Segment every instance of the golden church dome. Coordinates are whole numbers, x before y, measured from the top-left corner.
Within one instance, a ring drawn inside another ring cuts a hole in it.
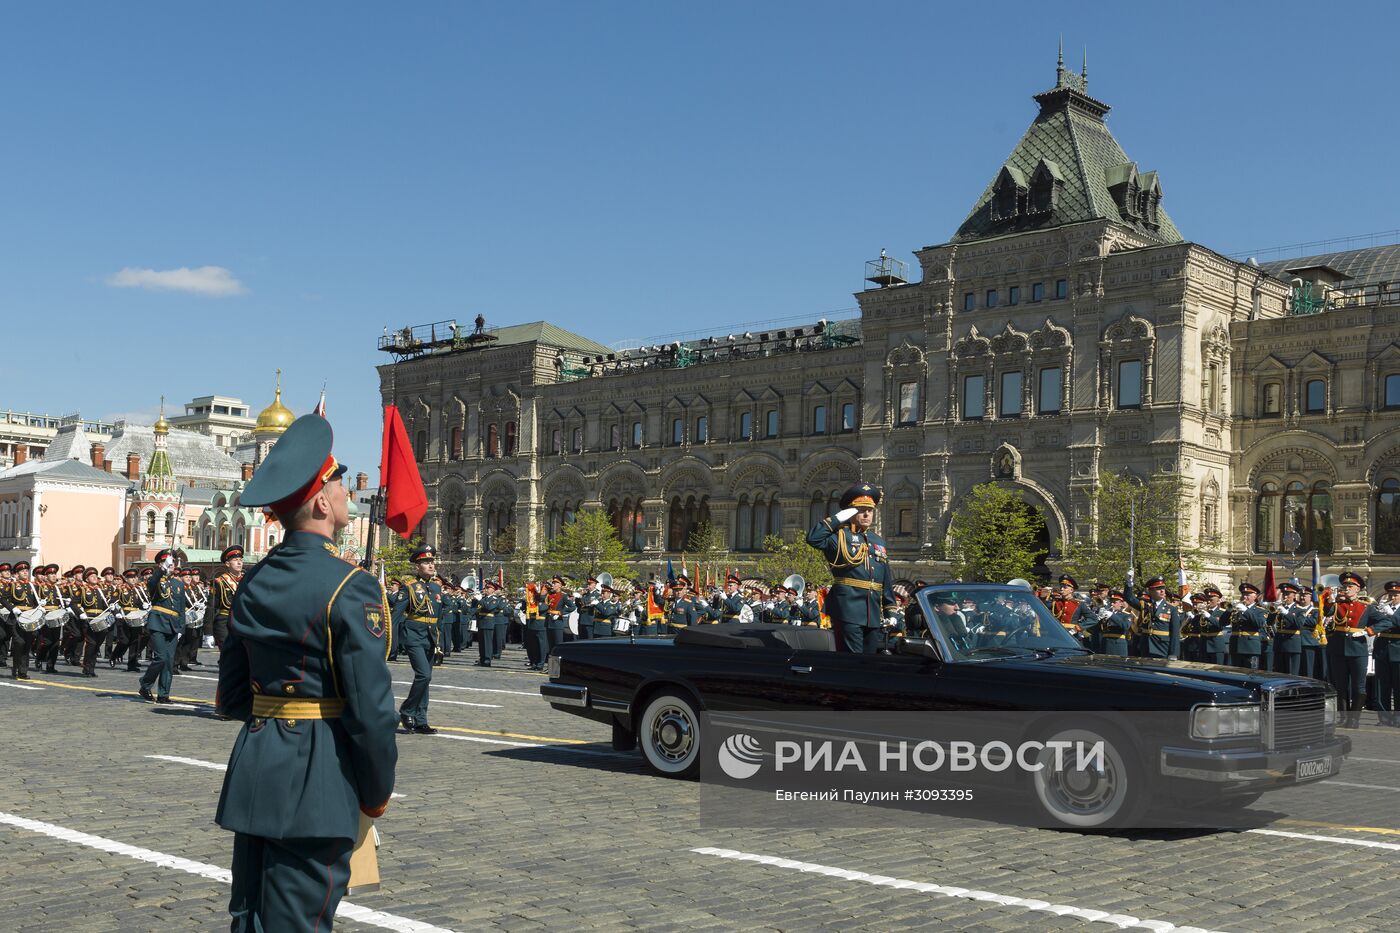
[[[290,426],[295,419],[294,413],[282,404],[280,386],[280,368],[277,372],[277,384],[273,403],[263,410],[258,417],[254,430],[254,434],[267,433],[281,434]]]
[[[154,433],[158,435],[168,435],[171,427],[164,414],[164,398],[162,395],[161,402],[160,413],[158,421],[154,424],[153,429]]]

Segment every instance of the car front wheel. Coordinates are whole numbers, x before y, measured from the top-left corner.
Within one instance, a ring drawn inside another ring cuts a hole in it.
[[[636,733],[645,760],[649,767],[660,775],[677,778],[692,778],[698,775],[700,759],[700,721],[695,702],[686,694],[680,691],[664,690],[649,698],[643,710]]]
[[[1134,746],[1114,732],[1091,725],[1059,728],[1045,738],[1045,746],[1039,755],[1040,770],[1033,772],[1031,780],[1035,803],[1050,824],[1073,829],[1090,829],[1137,826],[1146,810],[1148,797],[1144,772]],[[1092,750],[1102,743],[1102,755],[1091,754],[1081,761],[1075,750],[1081,747]],[[1051,742],[1073,743],[1062,756],[1057,756]]]

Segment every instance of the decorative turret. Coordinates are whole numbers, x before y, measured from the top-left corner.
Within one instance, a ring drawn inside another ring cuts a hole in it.
[[[170,426],[164,415],[164,396],[161,400],[160,417],[153,427],[154,439],[154,449],[142,483],[142,492],[149,493],[174,494],[177,488],[177,480],[168,453],[168,437]]]
[[[294,414],[282,404],[280,386],[280,372],[278,368],[274,402],[266,408],[259,415],[253,432],[255,436],[266,435],[282,435],[295,419]]]

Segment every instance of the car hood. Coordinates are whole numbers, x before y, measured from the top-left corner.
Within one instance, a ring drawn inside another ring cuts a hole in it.
[[[1298,676],[1187,661],[1147,658],[1130,658],[1106,655],[1078,655],[1045,660],[1038,663],[1053,663],[1067,669],[1121,674],[1125,673],[1143,675],[1163,683],[1187,683],[1231,687],[1257,691],[1267,684],[1271,685],[1294,684],[1298,685],[1317,684],[1313,680]]]

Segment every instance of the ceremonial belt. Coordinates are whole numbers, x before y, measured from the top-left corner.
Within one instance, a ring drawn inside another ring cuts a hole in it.
[[[721,618],[728,619],[736,619],[741,618],[741,615],[737,613],[724,613]]]
[[[1301,635],[1304,631],[1301,629],[1281,629],[1276,629],[1276,634],[1293,636],[1296,635]]]
[[[289,720],[309,719],[336,719],[342,716],[345,706],[345,700],[338,698],[297,698],[291,699],[257,694],[253,696],[252,713],[253,717]]]
[[[883,585],[873,581],[868,581],[851,578],[834,577],[834,585],[841,585],[870,590],[878,592],[883,592]]]
[[[1400,633],[1390,632],[1383,633],[1377,633],[1375,637],[1386,639],[1395,639],[1400,638]]]
[[[1127,637],[1127,634],[1117,633],[1104,633],[1100,636],[1104,638],[1119,639],[1123,639]]]
[[[161,606],[152,606],[151,610],[178,617],[181,615],[174,610]]]
[[[437,617],[429,616],[410,615],[405,617],[411,621],[429,624],[440,621]]]
[[[1149,635],[1163,637],[1169,637],[1171,633],[1170,630],[1154,630],[1156,629],[1147,631]]]
[[[1361,633],[1364,634],[1366,630],[1363,628],[1343,626],[1337,626],[1332,629],[1333,632],[1345,634]]]

